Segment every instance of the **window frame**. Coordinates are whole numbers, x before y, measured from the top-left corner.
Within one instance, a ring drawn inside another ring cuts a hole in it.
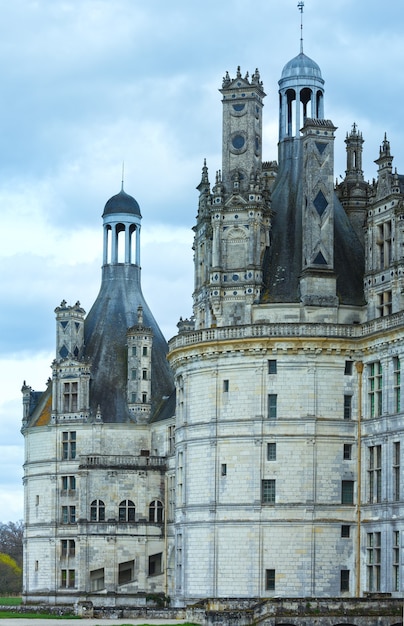
[[[276,375],[277,373],[277,360],[275,359],[268,359],[267,363],[268,365],[268,374],[271,375]]]
[[[264,505],[272,505],[276,504],[276,479],[271,478],[269,479],[262,479],[261,484],[261,503]]]
[[[130,523],[136,521],[136,508],[134,503],[131,499],[127,499],[120,502],[118,510],[118,517],[119,523]]]
[[[353,445],[349,443],[344,443],[343,446],[343,460],[352,460],[352,453]]]
[[[90,522],[105,522],[105,502],[99,499],[96,499],[91,502],[90,507]]]
[[[381,532],[379,531],[367,533],[366,551],[367,555],[366,561],[367,565],[367,591],[372,592],[379,592],[381,589]]]
[[[351,420],[352,418],[352,394],[344,394],[344,398],[343,415],[344,420]]]
[[[354,505],[354,493],[355,481],[351,480],[341,480],[341,505]]]
[[[149,523],[155,523],[160,524],[164,522],[164,508],[163,504],[161,500],[156,499],[151,501],[149,505]]]
[[[276,587],[276,570],[271,568],[272,569],[266,569],[265,572],[265,590],[268,591],[275,591]]]
[[[269,462],[273,462],[277,460],[277,449],[276,442],[267,442],[267,453],[266,460]]]
[[[77,440],[76,431],[62,431],[62,460],[75,460],[77,451]]]
[[[273,420],[277,419],[278,415],[277,398],[277,394],[271,393],[270,393],[267,398],[268,402],[268,409],[267,413],[268,417],[269,420]]]
[[[350,570],[348,569],[341,569],[340,572],[340,592],[342,593],[346,593],[350,591]]]

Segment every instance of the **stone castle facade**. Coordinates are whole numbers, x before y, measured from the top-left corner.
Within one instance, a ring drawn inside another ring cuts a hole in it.
[[[223,160],[211,186],[207,165],[203,165],[194,240],[195,276],[193,318],[179,321],[178,334],[166,343],[142,294],[140,276],[141,207],[123,190],[107,202],[103,215],[104,253],[100,293],[87,317],[79,302],[72,306],[63,301],[56,309],[56,352],[47,389],[42,394],[23,383],[25,522],[24,599],[28,602],[72,603],[90,599],[95,606],[143,605],[151,597],[169,597],[177,607],[205,598],[354,597],[376,592],[403,595],[402,556],[404,517],[402,466],[404,435],[401,366],[404,361],[404,178],[394,169],[389,140],[384,136],[377,161],[377,179],[368,184],[362,173],[363,138],[355,123],[346,137],[347,166],[344,180],[334,184],[333,147],[336,127],[324,115],[324,83],[319,66],[302,52],[284,66],[279,85],[279,162],[262,161],[262,116],[265,93],[259,72],[223,78]]]

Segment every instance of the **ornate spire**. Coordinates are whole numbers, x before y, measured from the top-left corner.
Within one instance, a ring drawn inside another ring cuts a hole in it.
[[[205,192],[209,193],[210,189],[210,185],[208,173],[208,170],[206,162],[206,158],[205,157],[204,162],[202,169],[202,173],[201,180],[198,186],[197,185],[197,190],[201,192],[201,193]]]
[[[387,135],[385,132],[384,137],[384,139],[381,146],[380,147],[380,157],[386,156],[390,156],[390,143],[387,139]]]

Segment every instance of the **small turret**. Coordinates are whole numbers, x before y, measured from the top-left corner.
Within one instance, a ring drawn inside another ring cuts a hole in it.
[[[262,116],[263,100],[265,96],[262,83],[258,69],[255,70],[250,81],[248,71],[243,79],[240,67],[237,67],[236,79],[231,79],[227,71],[223,80],[221,92],[223,96],[223,125],[222,180],[227,192],[233,188],[233,182],[238,178],[240,190],[246,190],[248,185],[248,178],[251,171],[257,172],[261,170],[262,152]]]
[[[387,139],[386,132],[383,141],[379,149],[379,158],[374,161],[378,166],[377,188],[376,195],[376,200],[380,199],[388,195],[392,192],[393,176],[392,177],[393,167],[392,169],[393,157],[390,151],[390,143]]]
[[[138,306],[137,311],[138,320],[136,325],[132,326],[127,333],[128,357],[128,379],[127,386],[128,406],[136,421],[146,421],[150,418],[151,402],[151,366],[153,342],[153,333],[151,328],[144,325],[142,306]]]
[[[351,223],[360,242],[364,245],[364,227],[367,211],[367,206],[370,193],[370,187],[369,183],[365,181],[362,168],[362,157],[364,140],[362,134],[358,129],[355,122],[349,134],[347,132],[345,141],[346,147],[346,166],[345,177],[340,183],[336,182],[336,193]]]
[[[358,131],[356,123],[354,123],[350,134],[347,133],[345,141],[347,156],[347,160],[346,179],[350,180],[354,179],[359,181],[363,180],[362,159],[363,146],[364,140],[361,132]]]

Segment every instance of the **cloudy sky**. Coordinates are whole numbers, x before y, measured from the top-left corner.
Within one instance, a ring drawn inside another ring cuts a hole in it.
[[[125,162],[125,190],[136,197],[142,209],[142,285],[147,300],[167,339],[175,333],[178,318],[191,315],[193,278],[191,245],[201,167],[206,156],[212,181],[221,161],[221,106],[219,90],[226,69],[233,78],[239,64],[243,73],[259,68],[267,95],[264,116],[264,160],[277,159],[278,81],[284,64],[299,52],[300,22],[297,0],[202,0],[11,0],[0,0],[0,204],[2,231],[0,251],[1,332],[0,337],[0,522],[22,519],[22,487],[21,386],[24,379],[36,390],[44,389],[54,354],[54,308],[65,298],[70,305],[77,301],[88,311],[99,289],[102,243],[101,215],[106,200],[120,190],[122,166]],[[379,146],[386,131],[399,173],[404,173],[404,126],[402,112],[404,97],[404,3],[400,0],[306,0],[304,15],[304,51],[320,64],[326,84],[325,114],[337,127],[335,176],[345,173],[345,134],[356,121],[365,138],[364,166],[366,179],[374,178]]]

